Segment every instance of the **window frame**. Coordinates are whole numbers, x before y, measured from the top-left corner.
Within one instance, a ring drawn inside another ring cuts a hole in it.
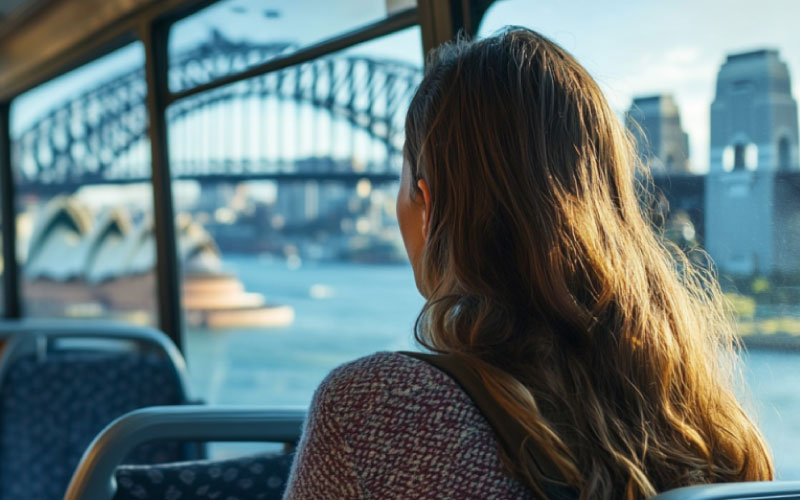
[[[10,131],[10,108],[14,98],[22,93],[114,51],[136,40],[144,43],[147,90],[146,102],[151,150],[151,177],[156,245],[156,270],[158,325],[182,351],[183,345],[183,325],[180,288],[180,273],[175,230],[169,159],[166,114],[168,106],[180,100],[227,85],[312,60],[414,26],[420,26],[424,53],[462,32],[472,35],[476,34],[482,17],[495,0],[417,0],[417,6],[394,13],[379,21],[335,36],[292,53],[201,85],[173,93],[169,90],[167,70],[169,66],[168,37],[173,24],[215,3],[220,0],[161,0],[112,22],[94,36],[89,36],[50,60],[23,74],[0,94],[0,220],[2,224],[2,254],[5,264],[3,274],[3,318],[16,319],[25,317],[21,299],[19,265],[16,259],[15,187],[13,180]]]

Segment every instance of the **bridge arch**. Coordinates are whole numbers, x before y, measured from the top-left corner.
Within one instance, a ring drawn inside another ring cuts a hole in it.
[[[147,129],[145,105],[146,89],[143,71],[138,68],[102,83],[54,109],[22,133],[13,146],[21,192],[43,186],[78,185],[149,180],[149,169],[131,159],[119,160],[147,139]],[[169,119],[178,121],[212,102],[257,97],[272,97],[326,111],[333,117],[344,120],[355,130],[361,130],[386,145],[387,154],[396,166],[401,158],[404,109],[413,94],[421,71],[412,65],[395,61],[345,54],[312,61],[260,76],[179,101],[171,108]],[[257,45],[229,42],[218,35],[173,61],[169,77],[181,86],[214,79],[230,72],[231,67],[241,66],[248,57],[273,57],[290,49],[292,44],[284,43]],[[141,153],[139,160],[149,165],[149,157]]]

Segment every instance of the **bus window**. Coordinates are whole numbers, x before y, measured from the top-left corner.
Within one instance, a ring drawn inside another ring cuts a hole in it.
[[[13,101],[11,112],[12,161],[16,191],[17,256],[21,271],[22,307],[26,316],[71,317],[108,317],[146,324],[155,323],[154,249],[150,173],[150,153],[145,106],[146,87],[143,68],[144,56],[142,43],[134,43],[23,94]]]
[[[272,0],[222,0],[196,14],[176,23],[170,33],[169,52],[172,63],[169,74],[170,89],[176,93],[230,74],[234,74],[275,58],[284,56],[337,35],[383,19],[388,15],[417,5],[415,0],[359,0],[343,2],[332,2],[325,0],[307,0],[291,2]]]
[[[177,232],[182,253],[185,352],[195,393],[215,404],[308,404],[318,382],[336,365],[376,351],[412,348],[412,326],[421,303],[396,225],[394,205],[401,165],[405,109],[421,76],[422,56],[420,28],[412,27],[331,55],[182,99],[168,108],[169,140]],[[333,27],[349,25],[363,20],[337,12],[330,21]],[[289,26],[275,39],[295,41]],[[272,42],[257,38],[239,43],[258,45]],[[294,16],[294,7],[275,15]],[[208,32],[205,43],[216,43],[212,32]],[[299,32],[298,44],[308,43]]]
[[[652,172],[659,199],[657,218],[664,236],[682,248],[701,265],[709,263],[702,251],[708,252],[737,319],[737,329],[746,349],[742,354],[744,374],[749,387],[745,397],[751,400],[761,427],[774,452],[779,479],[800,479],[800,429],[795,422],[800,408],[798,357],[800,342],[800,225],[800,169],[792,161],[798,145],[798,87],[789,83],[800,79],[800,36],[780,20],[800,13],[800,6],[774,0],[740,3],[734,16],[724,0],[715,0],[699,4],[683,0],[667,3],[612,1],[606,2],[505,0],[494,3],[482,21],[480,35],[488,35],[509,24],[534,28],[566,48],[592,73],[622,121],[626,122]]]

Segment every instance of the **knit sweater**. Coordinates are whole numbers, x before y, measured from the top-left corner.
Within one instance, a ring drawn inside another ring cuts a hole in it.
[[[534,499],[530,490],[504,472],[498,452],[496,436],[486,420],[465,392],[447,375],[425,362],[396,353],[381,352],[346,364],[332,371],[316,391],[291,473],[284,500],[427,499]]]

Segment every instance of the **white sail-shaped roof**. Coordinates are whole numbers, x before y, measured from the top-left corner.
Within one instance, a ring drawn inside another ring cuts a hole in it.
[[[146,217],[129,233],[124,245],[123,258],[122,262],[120,262],[121,274],[128,275],[144,274],[153,270],[155,266],[156,250],[153,221],[151,217]]]
[[[50,200],[40,212],[31,237],[24,270],[25,276],[31,279],[51,279],[61,281],[77,278],[83,274],[82,246],[92,227],[92,215],[86,208],[68,197],[58,196]]]
[[[24,274],[31,279],[51,279],[59,281],[82,279],[94,283],[123,276],[143,274],[151,271],[155,268],[156,246],[152,217],[146,217],[134,228],[125,209],[111,209],[102,213],[94,225],[92,213],[85,207],[74,200],[66,197],[56,197],[44,207],[38,218],[30,242]],[[222,267],[220,253],[214,240],[204,228],[187,216],[181,216],[176,223],[178,255],[185,272],[219,272]]]
[[[195,272],[215,272],[221,269],[221,259],[219,251],[213,239],[202,226],[193,221],[188,216],[178,217],[176,224],[176,234],[178,250],[178,256],[184,271]],[[155,267],[156,246],[153,221],[149,216],[143,220],[134,230],[130,232],[125,243],[123,273],[128,275],[139,274],[151,271]]]
[[[177,223],[178,252],[182,263],[184,272],[221,272],[222,264],[219,249],[210,234],[199,224],[188,217],[179,217]]]
[[[86,237],[82,248],[83,276],[87,281],[95,283],[121,276],[125,274],[125,259],[126,243],[128,235],[131,231],[131,224],[126,210],[115,208],[101,214],[92,232]]]

